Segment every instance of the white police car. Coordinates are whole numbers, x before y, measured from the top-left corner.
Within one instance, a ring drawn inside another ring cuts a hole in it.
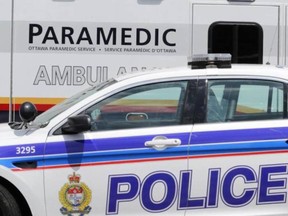
[[[0,129],[0,216],[57,216],[138,215],[175,215],[179,216],[214,215],[224,216],[239,215],[288,215],[287,193],[288,189],[288,143],[287,94],[288,70],[271,66],[247,65],[230,65],[226,57],[220,58],[214,56],[196,60],[187,68],[170,69],[116,78],[82,92],[34,118],[36,110],[31,104],[25,103],[21,108],[22,123],[1,124]]]

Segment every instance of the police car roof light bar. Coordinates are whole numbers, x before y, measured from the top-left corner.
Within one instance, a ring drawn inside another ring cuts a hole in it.
[[[218,54],[205,54],[195,55],[192,57],[192,61],[188,63],[189,67],[191,64],[191,69],[203,69],[211,67],[224,68],[231,68],[231,54],[220,54],[216,53]]]

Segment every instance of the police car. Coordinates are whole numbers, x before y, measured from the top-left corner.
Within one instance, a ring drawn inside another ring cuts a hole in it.
[[[173,215],[178,216],[223,215],[288,215],[287,193],[288,189],[288,144],[287,95],[288,69],[273,66],[249,65],[231,65],[227,55],[197,56],[188,67],[141,73],[115,78],[80,93],[36,117],[36,108],[31,103],[24,103],[19,111],[23,121],[0,125],[1,144],[0,149],[0,216],[48,216],[65,215],[72,216],[123,215]]]

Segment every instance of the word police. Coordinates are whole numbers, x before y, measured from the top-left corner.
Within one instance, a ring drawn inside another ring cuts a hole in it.
[[[217,208],[220,202],[229,207],[243,207],[255,200],[258,205],[285,203],[287,196],[287,164],[278,164],[276,165],[264,165],[259,167],[259,172],[248,166],[240,166],[234,167],[221,174],[221,168],[209,169],[206,184],[202,196],[193,196],[193,190],[198,188],[192,188],[193,178],[193,170],[181,171],[179,181],[172,173],[164,171],[160,171],[147,175],[142,182],[138,176],[133,174],[121,175],[114,175],[109,177],[108,200],[106,214],[117,214],[121,209],[121,203],[134,201],[138,198],[142,208],[149,212],[162,212],[167,210],[173,206],[177,200],[177,209],[181,210],[211,208]],[[162,185],[165,190],[161,192],[161,199],[159,199],[159,191],[155,192],[157,183]]]
[[[39,24],[29,24],[29,44],[33,44],[37,38],[38,43],[44,44],[48,43],[65,45],[69,44],[98,45],[134,45],[138,46],[151,45],[156,46],[165,45],[169,47],[175,47],[177,42],[173,41],[174,36],[175,38],[176,29],[171,28],[163,30],[156,28],[152,30],[144,28],[115,28],[117,27],[109,28],[97,27],[92,30],[87,27],[83,27],[76,30],[75,28],[66,26],[64,27],[56,27],[50,26],[44,27]]]

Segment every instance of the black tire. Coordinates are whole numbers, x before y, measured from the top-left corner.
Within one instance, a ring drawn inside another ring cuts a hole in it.
[[[12,195],[6,188],[1,185],[0,186],[0,216],[21,216],[21,212],[18,204],[15,199]]]

